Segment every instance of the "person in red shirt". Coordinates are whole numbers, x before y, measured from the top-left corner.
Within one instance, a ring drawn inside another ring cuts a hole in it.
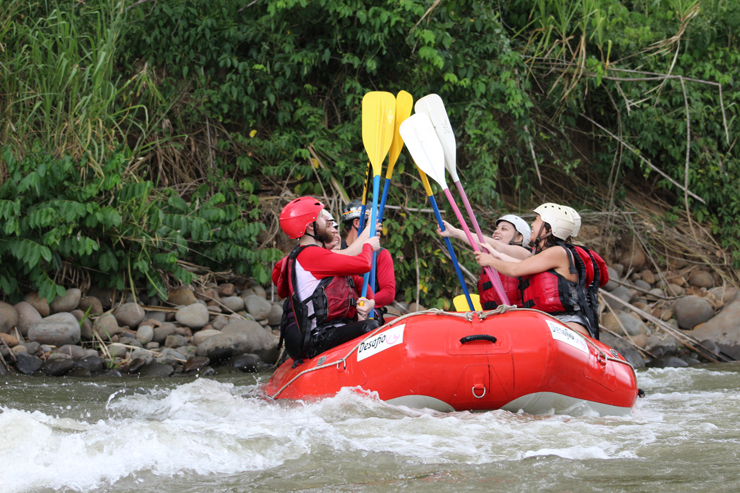
[[[281,331],[281,342],[285,341],[287,353],[298,363],[303,358],[312,358],[331,348],[349,341],[373,330],[379,326],[378,321],[367,317],[375,305],[372,290],[368,290],[368,297],[361,297],[362,279],[361,274],[370,271],[372,264],[372,254],[379,249],[378,237],[364,240],[360,253],[356,256],[342,255],[325,248],[335,240],[334,222],[322,203],[312,197],[302,197],[287,204],[280,215],[280,228],[292,239],[300,239],[299,245],[273,268],[272,278],[279,296],[287,299]]]
[[[381,314],[384,312],[383,308],[395,300],[396,292],[395,276],[393,259],[387,249],[381,248],[378,250],[376,271],[376,282],[374,287],[375,305],[376,310]],[[342,215],[342,224],[347,232],[345,239],[341,245],[341,249],[346,249],[352,246],[358,238],[359,233],[358,229],[360,220],[362,206],[360,200],[352,200],[345,208]],[[369,211],[366,211],[366,220],[369,220]],[[378,227],[378,232],[382,229]]]

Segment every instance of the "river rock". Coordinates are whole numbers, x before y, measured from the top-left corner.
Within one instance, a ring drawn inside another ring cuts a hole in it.
[[[39,313],[34,306],[27,302],[23,301],[15,305],[15,307],[18,317],[17,327],[23,337],[27,337],[28,331],[32,325],[43,318]]]
[[[138,374],[142,376],[151,377],[169,377],[174,373],[174,369],[171,365],[163,363],[155,362],[147,364],[140,368]]]
[[[195,371],[199,371],[209,365],[210,361],[207,357],[195,356],[190,357],[184,365],[183,368],[184,373],[189,373]]]
[[[646,269],[640,272],[641,279],[651,285],[655,283],[656,279],[655,280],[655,276],[652,271]]]
[[[115,316],[116,320],[120,326],[127,326],[132,329],[136,329],[144,319],[146,314],[145,310],[139,305],[135,303],[123,303],[118,309]]]
[[[61,359],[72,359],[70,355],[69,354],[54,352],[47,357],[47,361]]]
[[[80,341],[81,333],[79,324],[76,318],[69,313],[57,313],[44,318],[36,323],[29,329],[28,336],[30,340],[45,344],[59,346],[66,344],[76,344]]]
[[[154,334],[154,330],[152,326],[146,325],[140,325],[137,330],[136,334],[136,338],[141,344],[145,345],[152,341]]]
[[[631,268],[635,271],[639,271],[645,264],[646,259],[643,251],[638,242],[631,239],[633,238],[628,238],[624,245],[625,249],[619,261],[623,265],[628,269]]]
[[[18,345],[20,341],[16,337],[6,333],[0,333],[0,337],[9,348],[12,348]]]
[[[171,290],[168,294],[168,301],[176,306],[185,306],[190,305],[196,302],[197,300],[192,290],[188,286],[184,286]]]
[[[261,357],[263,361],[270,362],[277,357],[276,351],[278,339],[255,322],[244,320],[238,320],[232,322],[223,329],[221,334],[215,335],[203,341],[198,347],[197,352],[198,356],[207,356],[213,361],[217,361],[227,359],[233,356],[245,353],[254,353]]]
[[[167,337],[175,333],[176,327],[174,324],[167,322],[158,327],[153,330],[153,337],[152,341],[160,344],[163,344]]]
[[[166,338],[164,346],[170,348],[178,348],[186,345],[187,341],[185,337],[181,335],[176,334],[172,334]]]
[[[56,297],[49,305],[50,313],[70,312],[78,307],[81,297],[81,291],[75,287],[70,289],[67,289],[65,295],[60,297]]]
[[[98,316],[102,314],[104,310],[101,301],[97,298],[93,296],[87,296],[81,299],[80,299],[78,307],[81,310],[89,316]]]
[[[644,323],[640,320],[634,317],[629,313],[623,312],[619,312],[617,315],[624,328],[630,336],[635,336],[639,334],[644,334],[647,332],[647,328]],[[620,334],[624,335],[621,326],[616,332]]]
[[[98,318],[93,325],[93,331],[98,333],[101,338],[110,340],[114,336],[121,333],[124,330],[119,326],[115,316],[107,312]]]
[[[144,365],[151,363],[154,359],[154,354],[152,351],[145,349],[136,349],[131,352],[130,356],[133,361],[137,359],[143,362]]]
[[[28,351],[25,345],[20,345],[20,344],[10,349],[12,354],[17,356],[17,354],[21,352],[28,353]]]
[[[19,319],[18,313],[16,309],[13,305],[0,301],[0,332],[5,333],[9,333],[13,328],[17,326]]]
[[[221,334],[221,332],[217,330],[202,330],[195,333],[192,338],[191,343],[197,346],[204,341],[209,338],[216,335]]]
[[[698,325],[708,321],[714,316],[714,308],[706,299],[695,296],[686,296],[675,301],[673,308],[678,325],[680,329],[690,330]]]
[[[639,279],[633,282],[636,288],[640,288],[641,290],[649,292],[652,288],[651,284],[648,283],[643,280]]]
[[[134,374],[138,372],[142,367],[150,363],[140,358],[133,358],[133,356],[128,364],[123,370],[130,374]]]
[[[63,359],[51,359],[46,361],[41,367],[41,371],[47,375],[52,376],[63,376],[70,372],[75,366],[75,362],[70,358]]]
[[[247,311],[257,320],[265,319],[269,316],[272,305],[263,297],[256,295],[249,295],[245,300]]]
[[[75,363],[75,366],[86,369],[92,373],[98,373],[102,371],[104,366],[104,360],[97,356],[86,356]]]
[[[669,296],[674,296],[678,297],[683,296],[685,295],[685,291],[684,288],[676,284],[671,284],[670,282],[666,287],[666,294]]]
[[[648,337],[646,350],[657,357],[668,356],[675,356],[678,352],[678,342],[674,337],[663,334],[654,334]]]
[[[16,360],[15,365],[17,370],[21,373],[25,374],[29,374],[33,373],[38,370],[42,366],[43,362],[41,359],[33,355],[26,353],[20,353],[16,355]]]
[[[208,309],[204,306],[198,303],[196,303],[180,308],[176,313],[176,319],[178,323],[196,329],[201,328],[207,324],[209,319]]]
[[[231,320],[227,316],[223,315],[217,315],[214,319],[211,325],[215,330],[219,330],[219,331],[229,324]]]
[[[735,297],[738,292],[738,289],[730,286],[722,286],[711,289],[709,292],[719,301],[726,303]]]
[[[163,348],[160,352],[159,356],[155,357],[157,362],[166,364],[175,365],[179,364],[183,359],[182,354],[171,348]]]
[[[701,361],[691,355],[687,354],[683,354],[680,356],[680,360],[681,359],[687,363],[687,365],[691,366],[695,366],[696,365],[701,364]],[[691,354],[695,354],[697,353],[693,353]]]
[[[685,361],[678,357],[671,355],[667,356],[663,356],[656,359],[647,363],[646,367],[659,368],[664,368],[669,367],[676,368],[685,367],[689,366]]]
[[[730,355],[736,359],[740,359],[740,296],[737,296],[729,301],[718,314],[705,323],[697,326],[692,330],[687,333],[699,340],[708,340],[712,342],[722,351]]]
[[[235,295],[236,291],[234,284],[230,283],[224,283],[219,285],[217,290],[220,297],[230,297]]]
[[[84,357],[85,351],[81,346],[75,345],[65,345],[56,349],[54,352],[68,355],[70,357],[75,360],[79,360]]]
[[[146,322],[156,321],[163,324],[166,320],[166,313],[159,311],[147,311],[145,320],[141,323],[148,323]]]
[[[691,272],[688,279],[688,283],[693,286],[698,287],[703,287],[708,289],[714,287],[714,279],[712,275],[708,272],[698,269]]]
[[[633,298],[633,294],[627,287],[623,286],[619,286],[610,293],[623,301],[628,302]],[[608,305],[611,306],[614,311],[621,311],[624,307],[622,304],[614,300],[609,297],[605,297],[605,300]]]
[[[621,285],[616,282],[619,280],[619,276],[616,270],[612,267],[608,267],[609,280],[604,286],[604,290],[611,292]]]
[[[113,343],[108,346],[108,350],[110,354],[111,358],[121,358],[121,359],[125,358],[128,350],[123,344],[117,343]]]
[[[273,304],[268,317],[268,324],[272,326],[279,326],[281,322],[283,314],[283,307],[279,304]]]
[[[237,312],[243,310],[245,307],[245,300],[237,296],[226,297],[221,299],[221,303],[232,311]]]
[[[24,300],[33,306],[38,312],[42,318],[49,316],[50,312],[49,310],[49,306],[45,298],[39,298],[38,293],[32,292],[25,296]]]
[[[231,367],[236,369],[242,372],[257,373],[262,363],[261,359],[256,354],[245,353],[231,358],[226,364]]]

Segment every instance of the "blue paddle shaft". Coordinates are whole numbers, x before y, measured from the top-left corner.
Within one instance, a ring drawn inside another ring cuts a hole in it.
[[[361,210],[360,221],[358,230],[357,234],[360,235],[363,230],[365,225],[365,221],[366,205],[362,204]]]
[[[446,245],[462,288],[464,294],[469,305],[471,311],[475,310],[473,303],[468,290],[456,256],[449,238],[445,237]],[[441,231],[445,231],[445,227],[437,204],[433,195],[429,195],[428,197],[433,208],[435,216]]]
[[[379,208],[378,217],[378,222],[382,223],[384,215],[384,210],[386,205],[389,188],[391,179],[386,177],[383,190],[382,197]]]
[[[380,175],[373,176],[373,203],[371,211],[370,226],[370,233],[369,238],[375,237],[376,232],[376,228],[378,204],[378,197],[380,190]],[[376,258],[374,254],[371,272],[364,275],[364,279],[362,293],[362,297],[367,297],[368,284],[371,273],[374,280],[376,265]],[[373,318],[373,316],[369,316],[369,318]]]

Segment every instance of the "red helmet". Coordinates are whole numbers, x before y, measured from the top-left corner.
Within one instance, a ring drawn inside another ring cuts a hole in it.
[[[279,218],[279,222],[282,230],[287,234],[290,239],[297,239],[304,235],[308,225],[316,220],[319,216],[320,212],[324,209],[324,205],[316,199],[312,197],[306,196],[294,200],[288,203],[283,209]]]

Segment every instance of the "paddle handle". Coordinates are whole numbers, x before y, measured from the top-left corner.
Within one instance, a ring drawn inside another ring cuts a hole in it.
[[[378,205],[378,196],[380,192],[380,175],[375,175],[373,178],[373,204],[371,209],[370,228],[370,238],[374,237],[376,233],[376,229]],[[373,259],[371,272],[365,274],[364,277],[362,292],[361,296],[366,297],[367,295],[368,285],[371,275],[374,280],[376,267],[376,256],[373,254]],[[373,319],[375,315],[371,313],[368,318]]]
[[[444,188],[444,192],[455,214],[465,233],[468,240],[474,251],[480,251],[478,244],[474,239],[451,193],[448,188]],[[498,286],[494,281],[493,285],[494,289],[501,300],[508,304],[508,297],[504,294],[503,286]],[[498,277],[498,273],[489,267],[485,267],[484,270],[488,275],[491,280],[498,279],[500,284],[500,280]],[[493,276],[495,272],[497,276]]]
[[[470,311],[474,311],[475,309],[462,273],[455,253],[449,237],[445,237],[445,242],[453,264],[464,294],[469,305]],[[428,195],[428,198],[432,206],[438,224],[441,231],[445,231],[445,227],[436,201],[433,195]]]
[[[384,211],[386,204],[391,178],[386,178],[384,184],[382,196],[378,212],[378,222],[382,223],[384,215]]]
[[[485,241],[479,225],[476,218],[471,205],[460,181],[456,181],[455,184],[458,191],[462,199],[468,215],[473,225],[480,243],[484,243]],[[493,269],[489,270],[493,272],[493,277],[489,271],[489,276],[490,277],[495,289],[499,294],[500,300],[505,304],[509,306],[510,302],[506,294],[498,272]]]

